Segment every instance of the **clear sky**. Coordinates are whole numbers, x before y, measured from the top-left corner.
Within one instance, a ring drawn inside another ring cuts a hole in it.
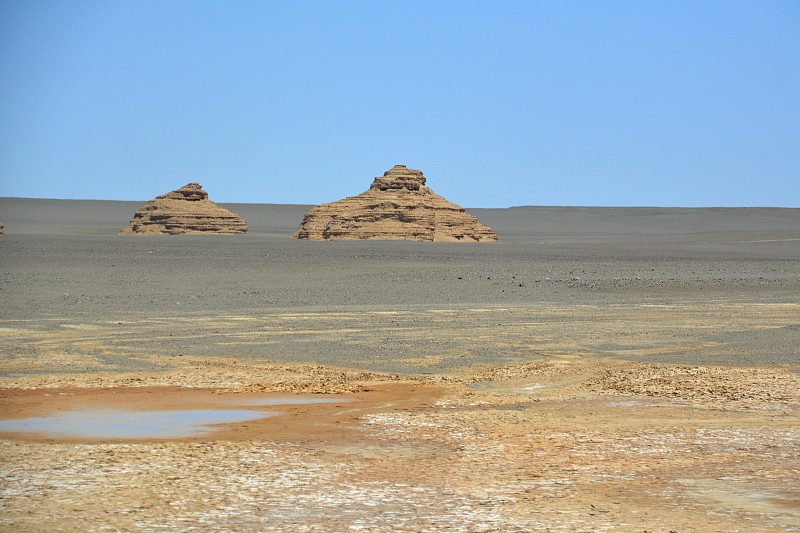
[[[309,203],[329,202],[367,190],[373,178],[398,163],[422,170],[434,191],[466,207],[529,205],[800,206],[800,0],[650,1],[402,1],[0,0],[0,196],[143,200],[198,180],[216,202]]]

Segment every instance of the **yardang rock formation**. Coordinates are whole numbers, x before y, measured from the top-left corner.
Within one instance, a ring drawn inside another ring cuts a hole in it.
[[[410,169],[403,165],[396,165],[381,177],[376,177],[369,190],[361,194],[314,207],[306,213],[303,221],[293,237],[298,239],[319,240],[410,240],[440,242],[493,242],[498,240],[497,235],[462,207],[448,201],[425,186],[426,179],[421,171]]]
[[[131,222],[120,234],[147,234],[151,235],[168,234],[238,234],[247,232],[247,223],[234,213],[217,205],[208,199],[208,194],[199,183],[190,183],[180,188],[155,198],[136,211]]]

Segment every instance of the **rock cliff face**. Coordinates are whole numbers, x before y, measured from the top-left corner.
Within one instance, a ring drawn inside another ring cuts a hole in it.
[[[148,234],[152,235],[165,234],[203,234],[207,233],[228,234],[246,233],[247,223],[237,215],[207,199],[209,194],[197,183],[189,183],[183,187],[155,198],[136,211],[131,222],[120,234]]]
[[[411,240],[441,242],[497,242],[497,235],[462,208],[438,195],[425,185],[426,179],[421,171],[407,168],[403,165],[396,165],[381,177],[376,177],[369,190],[356,196],[348,197],[336,202],[320,205],[308,211],[293,238],[313,240]]]

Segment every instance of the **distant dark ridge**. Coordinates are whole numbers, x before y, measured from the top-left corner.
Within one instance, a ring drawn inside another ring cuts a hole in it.
[[[119,200],[97,199],[87,199],[65,198],[52,198],[30,197],[0,196],[0,200],[14,200],[37,201],[52,201],[75,202],[116,202],[123,203],[134,202],[143,202],[147,200]]]
[[[669,206],[585,206],[563,205],[519,205],[510,207],[507,209],[605,209],[632,209],[647,210],[658,209],[662,210],[666,209],[673,210],[758,210],[773,209],[783,209],[787,210],[800,209],[800,207],[766,206]],[[494,209],[492,208],[474,208],[477,209]]]
[[[44,201],[75,202],[93,202],[138,203],[144,203],[148,200],[138,200],[136,199],[128,200],[91,199],[59,198],[24,197],[8,196],[0,196],[0,200]],[[314,205],[312,204],[280,203],[235,202],[217,202],[218,204],[237,205],[270,205],[296,207],[306,207]]]
[[[800,207],[776,206],[649,206],[645,205],[633,206],[618,206],[538,205],[528,204],[524,205],[516,205],[505,207],[466,207],[466,209],[473,210],[531,209],[591,209],[595,210],[614,209],[638,209],[642,210],[657,209],[684,210],[800,210]],[[58,198],[22,197],[12,196],[0,196],[0,200],[47,201],[72,202],[87,202],[142,203],[148,201],[144,199],[121,200],[117,199]],[[307,208],[316,204],[306,203],[241,202],[234,201],[232,202],[216,202],[221,205],[270,206],[301,207]]]

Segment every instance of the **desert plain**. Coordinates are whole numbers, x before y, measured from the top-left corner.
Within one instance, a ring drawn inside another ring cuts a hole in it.
[[[219,425],[203,435],[163,438],[68,436],[8,431],[0,433],[0,529],[7,531],[560,531],[800,531],[800,209],[709,209],[534,207],[469,210],[499,235],[500,243],[431,243],[396,241],[309,242],[289,239],[310,206],[222,204],[248,221],[247,235],[119,236],[140,203],[0,198],[0,274],[0,422],[101,408],[147,412],[244,406],[257,418]],[[266,404],[273,416],[258,418]]]

